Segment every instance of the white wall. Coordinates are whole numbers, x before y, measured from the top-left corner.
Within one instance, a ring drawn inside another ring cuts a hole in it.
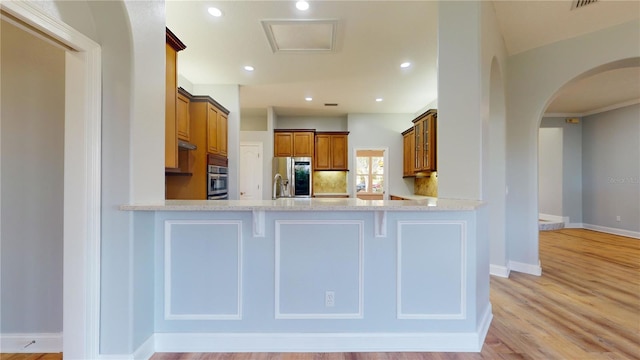
[[[351,172],[350,177],[355,173],[355,160],[353,157],[353,148],[368,148],[387,147],[389,164],[385,169],[389,175],[388,194],[401,195],[406,195],[413,194],[413,180],[406,180],[402,178],[403,170],[403,138],[401,133],[412,126],[413,114],[348,114],[349,148],[349,168]],[[354,188],[349,188],[348,190],[352,197]],[[352,184],[355,182],[351,181],[348,183]]]
[[[582,173],[584,188],[582,195],[584,207],[583,211],[585,224],[612,229],[634,232],[636,236],[640,236],[640,103],[583,118],[583,164]],[[616,221],[616,216],[620,216],[620,221]]]
[[[1,222],[0,245],[1,249],[0,328],[1,333],[62,333],[63,283],[63,222],[64,122],[65,52],[3,21],[1,25],[0,53],[2,102],[0,131],[1,179]]]
[[[242,115],[240,127],[241,133],[244,131],[267,131],[267,124],[266,111],[264,117],[256,116],[248,116]]]
[[[541,122],[540,127],[562,129],[562,185],[562,217],[569,217],[569,223],[577,224],[582,223],[583,206],[582,201],[582,195],[583,191],[582,184],[582,123],[575,124],[567,123],[564,117],[544,117]],[[545,213],[540,205],[540,213]]]
[[[347,117],[315,117],[311,116],[297,117],[286,117],[280,116],[278,119],[277,129],[313,129],[317,131],[347,131]]]
[[[482,95],[481,76],[481,11],[481,2],[440,2],[438,6],[438,126],[437,130],[438,176],[438,196],[445,198],[468,199],[482,200],[481,188],[482,144],[483,127],[481,108]]]
[[[563,146],[563,128],[540,128],[539,133],[539,171],[539,210],[540,214],[562,217],[563,215]]]
[[[640,57],[640,48],[636,45],[640,42],[639,21],[634,21],[568,40],[558,42],[509,57],[507,69],[508,94],[507,113],[507,185],[509,189],[507,200],[507,236],[509,256],[510,260],[520,263],[531,269],[538,269],[539,263],[538,251],[537,160],[537,135],[542,114],[559,88],[572,80],[616,66],[624,66],[625,62],[618,61]]]

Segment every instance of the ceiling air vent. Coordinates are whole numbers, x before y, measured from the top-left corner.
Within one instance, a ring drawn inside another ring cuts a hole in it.
[[[336,103],[325,103],[324,106],[332,106],[334,107],[339,105]]]
[[[262,20],[262,25],[271,47],[274,53],[283,52],[334,52],[338,20]]]
[[[580,8],[586,6],[590,4],[596,3],[599,0],[574,0],[572,3],[572,10]]]

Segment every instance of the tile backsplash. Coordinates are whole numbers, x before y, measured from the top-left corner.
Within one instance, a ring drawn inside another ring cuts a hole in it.
[[[348,172],[344,171],[315,171],[313,174],[313,193],[347,193],[347,176]]]
[[[433,172],[430,177],[416,177],[414,184],[414,195],[420,195],[433,197],[437,197],[438,190],[438,186],[437,173]]]

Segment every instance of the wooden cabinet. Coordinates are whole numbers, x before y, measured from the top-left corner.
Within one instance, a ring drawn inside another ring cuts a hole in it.
[[[226,155],[227,151],[227,125],[228,111],[209,96],[193,96],[186,91],[180,88],[178,93],[188,99],[189,137],[189,142],[197,147],[192,150],[179,149],[179,172],[173,171],[166,171],[166,199],[207,200],[207,168],[210,156],[222,164],[227,165]],[[215,155],[210,152],[210,145],[215,145]]]
[[[195,112],[204,126],[203,131],[206,135],[206,144],[203,144],[207,153],[226,158],[228,154],[228,135],[227,131],[228,127],[228,117],[229,111],[209,96],[192,96],[191,117]]]
[[[314,157],[314,137],[315,133],[312,131],[306,131],[302,132],[293,132],[293,156],[302,157]]]
[[[406,198],[394,195],[390,195],[390,200],[409,200],[407,199]]]
[[[167,28],[166,31],[166,60],[166,81],[165,88],[166,92],[165,103],[165,168],[178,168],[178,137],[177,114],[177,104],[178,100],[177,85],[177,53],[187,47]]]
[[[289,132],[274,132],[274,157],[292,156],[293,152],[293,133]]]
[[[429,173],[437,170],[436,140],[437,120],[437,110],[430,109],[413,120],[414,126],[402,133],[403,137],[403,177],[410,177],[419,174]]]
[[[436,110],[431,109],[426,112],[414,120],[414,124],[416,147],[415,172],[431,171],[436,171],[436,122],[437,114]]]
[[[410,177],[415,176],[415,137],[414,128],[411,128],[402,133],[403,137],[403,177]]]
[[[279,157],[293,156],[300,157],[314,157],[314,136],[315,132],[312,130],[274,130],[274,156]]]
[[[414,124],[415,152],[415,172],[429,172],[436,171],[436,126],[437,110],[431,109],[413,120]]]
[[[177,98],[177,138],[186,141],[190,141],[190,117],[189,113],[190,95],[183,89],[179,87]]]
[[[217,154],[219,153],[218,130],[218,111],[216,107],[212,104],[207,103],[207,114],[206,118],[207,130],[207,153]]]
[[[218,154],[224,157],[228,157],[228,115],[219,110],[217,118],[217,134],[218,150],[219,150]]]
[[[317,132],[315,135],[315,147],[314,170],[348,170],[348,132]]]

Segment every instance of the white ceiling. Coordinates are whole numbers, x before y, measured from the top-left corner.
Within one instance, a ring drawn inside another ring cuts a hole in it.
[[[437,1],[310,1],[310,9],[305,12],[297,11],[294,1],[189,1],[167,0],[166,5],[166,24],[188,47],[178,55],[179,73],[194,84],[240,84],[241,111],[253,113],[272,106],[280,116],[343,116],[348,113],[417,113],[437,97]],[[571,1],[496,1],[494,7],[509,55],[640,18],[640,1],[603,0],[579,9],[571,10]],[[548,112],[584,113],[594,109],[639,98],[640,77],[637,68],[605,72],[566,87],[551,105]],[[263,27],[262,20],[286,20],[290,19],[337,20],[338,24],[335,40],[336,51],[325,53],[306,52],[292,53],[273,53]],[[223,17],[214,18],[206,11],[211,5],[223,10]],[[410,61],[413,66],[401,70],[400,63]],[[256,71],[249,73],[242,68],[246,65],[254,66]],[[323,103],[337,103],[338,107],[325,107]],[[306,96],[314,97],[310,103],[304,100]],[[383,98],[382,103],[374,100],[379,97]]]

